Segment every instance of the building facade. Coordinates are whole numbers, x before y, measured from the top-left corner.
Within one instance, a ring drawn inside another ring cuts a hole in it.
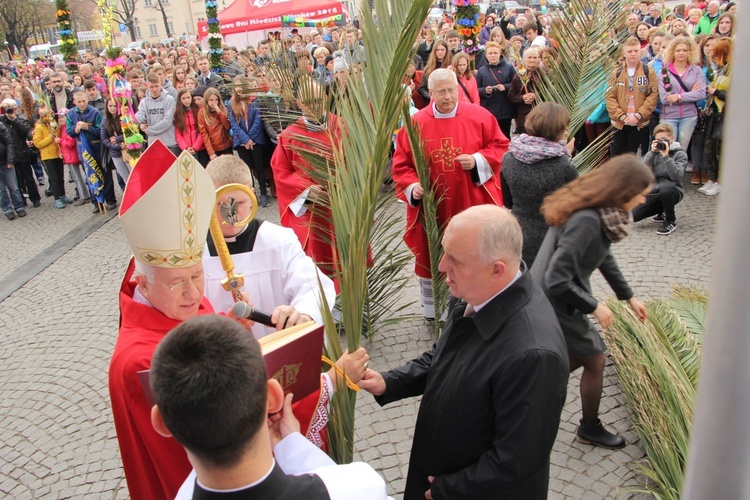
[[[136,41],[148,41],[152,43],[157,43],[167,38],[178,38],[183,35],[196,35],[197,23],[205,19],[205,0],[135,0],[134,20],[135,20]],[[115,45],[126,47],[131,41],[130,32],[122,29],[124,25],[120,25],[115,34]],[[163,7],[167,17],[168,33],[159,5]],[[225,7],[224,2],[219,0],[219,11]]]

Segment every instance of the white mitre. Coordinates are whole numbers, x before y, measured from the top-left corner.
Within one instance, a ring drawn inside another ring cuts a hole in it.
[[[188,267],[201,262],[211,219],[216,201],[216,192],[212,180],[198,161],[188,152],[184,150],[178,158],[158,139],[141,155],[129,177],[121,205],[119,215],[126,237],[136,259],[142,263],[157,267],[178,268]]]

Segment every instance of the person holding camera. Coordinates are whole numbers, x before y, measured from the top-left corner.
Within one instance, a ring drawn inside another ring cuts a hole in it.
[[[33,155],[31,148],[31,132],[32,128],[29,121],[19,113],[17,102],[11,98],[5,98],[0,105],[2,112],[0,120],[9,131],[9,136],[13,144],[14,156],[14,163],[7,162],[9,168],[15,166],[19,188],[28,195],[29,199],[34,207],[40,207],[41,199],[32,167]]]
[[[635,222],[642,220],[650,216],[654,216],[652,220],[656,223],[661,223],[661,227],[656,232],[660,235],[668,235],[675,231],[676,227],[675,205],[683,199],[684,191],[682,180],[688,161],[687,155],[679,143],[674,141],[674,130],[672,126],[666,123],[660,123],[654,130],[654,139],[651,144],[651,149],[643,158],[643,162],[652,169],[655,179],[652,189],[646,196],[646,201],[634,209],[632,213]]]

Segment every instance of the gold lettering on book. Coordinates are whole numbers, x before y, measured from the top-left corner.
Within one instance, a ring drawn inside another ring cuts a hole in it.
[[[270,378],[276,379],[279,383],[284,389],[296,383],[297,381],[297,376],[302,365],[301,363],[299,364],[294,364],[284,365]]]

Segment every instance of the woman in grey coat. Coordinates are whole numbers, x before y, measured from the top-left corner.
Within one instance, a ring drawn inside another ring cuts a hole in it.
[[[504,154],[501,172],[501,184],[504,204],[517,218],[523,232],[523,261],[531,268],[548,228],[540,209],[544,197],[579,176],[570,158],[565,142],[570,115],[565,107],[555,103],[545,102],[535,107],[528,115],[525,123],[526,133],[512,139],[508,152]]]
[[[531,272],[533,278],[542,287],[555,310],[566,340],[571,372],[583,366],[581,381],[582,417],[576,438],[582,442],[612,449],[626,446],[623,438],[606,430],[597,416],[602,390],[606,347],[597,329],[586,315],[593,314],[602,329],[608,328],[614,320],[611,310],[593,296],[590,283],[591,274],[598,268],[620,300],[626,300],[633,311],[644,322],[647,310],[636,298],[622,275],[610,250],[610,245],[626,237],[632,226],[631,210],[643,202],[654,180],[652,171],[633,155],[615,157],[604,165],[564,186],[545,198],[541,211],[550,226]]]

